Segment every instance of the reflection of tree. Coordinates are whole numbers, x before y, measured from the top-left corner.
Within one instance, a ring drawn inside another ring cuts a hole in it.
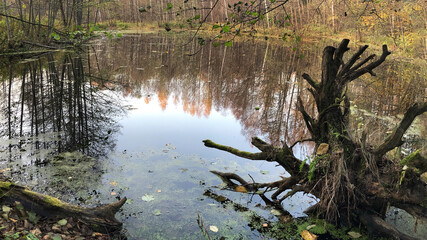
[[[100,91],[89,83],[86,74],[91,72],[90,66],[85,68],[85,63],[81,56],[67,53],[57,57],[52,54],[36,58],[21,64],[16,64],[19,68],[12,71],[12,66],[16,63],[11,63],[10,79],[6,88],[2,88],[2,97],[8,101],[2,101],[3,114],[9,118],[2,120],[8,123],[1,125],[0,132],[3,136],[7,136],[12,139],[21,137],[21,143],[15,147],[20,147],[25,140],[23,137],[44,135],[51,132],[57,132],[59,138],[53,141],[45,142],[35,141],[36,148],[49,148],[53,145],[57,146],[59,152],[78,150],[87,155],[96,157],[107,154],[114,146],[114,138],[109,136],[118,131],[119,127],[116,122],[115,117],[123,113],[118,101],[114,101],[113,96],[106,92]]]
[[[301,96],[307,107],[307,111],[314,112],[314,104],[300,78],[302,72],[312,72],[314,77],[319,77],[321,48],[314,50],[305,50],[302,46],[296,50],[278,45],[256,42],[251,44],[235,42],[232,48],[227,48],[222,45],[216,48],[210,45],[204,47],[195,55],[190,57],[185,54],[196,52],[200,47],[197,42],[186,45],[177,37],[171,37],[147,35],[142,35],[135,37],[127,37],[120,40],[120,44],[98,45],[94,48],[99,53],[98,57],[100,66],[110,66],[115,72],[117,76],[126,76],[122,78],[113,78],[114,83],[124,87],[123,94],[137,97],[143,95],[147,103],[152,97],[157,97],[164,110],[170,101],[181,104],[184,111],[192,115],[200,117],[209,115],[212,109],[222,112],[229,109],[242,124],[245,136],[262,136],[271,143],[279,146],[282,140],[292,144],[296,139],[302,139],[308,134],[300,115],[296,113],[295,104],[297,96]],[[410,83],[399,89],[400,94],[408,94],[407,106],[411,105],[415,98],[408,95],[420,96],[419,92],[408,91]],[[384,105],[377,104],[371,107],[363,106],[379,114],[384,114]],[[361,98],[352,98],[371,103],[379,100],[371,100],[379,94],[370,94]],[[387,75],[390,89],[402,80]],[[356,86],[353,91],[355,95],[361,93]],[[383,91],[381,96],[388,96],[388,93]],[[378,71],[378,76],[386,74]]]
[[[245,136],[261,135],[277,144],[282,140],[291,141],[296,138],[306,134],[302,128],[298,128],[300,116],[293,114],[296,97],[301,87],[298,78],[303,67],[310,66],[307,58],[301,58],[302,52],[278,46],[267,47],[262,43],[251,44],[235,43],[233,48],[206,46],[197,55],[190,57],[185,54],[195,52],[199,47],[197,42],[183,46],[179,39],[157,36],[143,36],[121,39],[122,44],[102,45],[97,45],[94,50],[101,53],[97,55],[100,66],[110,66],[117,76],[127,76],[122,78],[113,77],[110,81],[117,85],[121,85],[123,89],[123,94],[137,97],[141,95],[145,97],[145,102],[149,102],[151,97],[157,97],[162,109],[166,108],[169,100],[181,104],[185,112],[198,117],[208,116],[213,109],[221,112],[230,109],[234,116],[242,122]],[[289,133],[290,139],[283,139],[283,133],[287,126],[296,126]]]

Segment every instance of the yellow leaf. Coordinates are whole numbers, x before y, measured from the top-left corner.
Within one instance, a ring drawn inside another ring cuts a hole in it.
[[[22,6],[23,9],[26,9],[26,5],[24,3]]]
[[[111,180],[110,185],[115,186],[119,185],[118,184],[116,181],[112,181]]]
[[[246,188],[243,186],[237,186],[235,189],[236,192],[247,193],[248,192]]]
[[[19,221],[12,218],[8,218],[13,222],[16,222]]]
[[[301,236],[302,236],[304,240],[316,240],[318,236],[309,232],[310,231],[304,230],[301,232]]]

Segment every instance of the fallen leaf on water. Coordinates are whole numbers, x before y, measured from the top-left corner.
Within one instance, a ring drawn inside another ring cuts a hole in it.
[[[112,181],[111,180],[110,185],[115,186],[119,185],[118,184],[116,181]]]
[[[152,195],[146,194],[142,197],[142,198],[143,201],[148,202],[153,201],[155,199]]]
[[[208,228],[213,232],[218,232],[219,231],[218,227],[217,227],[213,225],[212,225]]]
[[[264,175],[268,174],[270,172],[266,170],[261,170],[260,173]]]
[[[113,196],[117,194],[115,192],[111,192],[111,193],[109,194]]]
[[[247,193],[248,192],[246,188],[243,186],[237,186],[235,189],[236,192]]]
[[[268,227],[268,224],[267,223],[263,223],[262,227],[263,226],[264,227]]]
[[[152,214],[156,216],[157,216],[161,215],[161,211],[158,209],[154,209],[156,210],[153,210]]]
[[[159,190],[156,191],[159,193],[161,193],[163,191],[159,189]]]
[[[311,233],[307,230],[303,230],[301,233],[301,237],[302,236],[304,240],[315,240],[317,239],[317,235]]]

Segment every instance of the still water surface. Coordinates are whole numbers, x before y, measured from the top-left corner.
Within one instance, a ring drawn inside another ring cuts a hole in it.
[[[212,237],[224,236],[228,239],[254,239],[275,237],[250,229],[254,215],[264,217],[266,222],[278,220],[269,209],[258,205],[262,200],[256,195],[238,193],[222,189],[221,181],[208,170],[214,170],[237,173],[247,179],[262,182],[278,180],[287,173],[271,163],[241,159],[220,151],[204,147],[201,140],[208,139],[247,151],[256,151],[250,144],[251,136],[258,136],[277,145],[284,141],[289,144],[308,136],[300,115],[296,114],[295,102],[298,95],[309,105],[313,103],[300,76],[306,71],[314,77],[319,77],[320,55],[324,45],[296,46],[289,47],[263,42],[249,42],[235,43],[232,48],[207,46],[200,49],[197,43],[184,44],[189,38],[172,35],[139,35],[125,37],[114,41],[99,39],[80,53],[63,52],[46,54],[28,59],[11,59],[2,61],[0,75],[2,80],[0,126],[2,137],[0,166],[6,174],[38,191],[45,192],[75,204],[90,205],[111,202],[125,196],[129,199],[117,216],[124,224],[125,234],[132,239],[202,239],[202,235],[196,219],[201,216],[206,226],[217,225],[219,232],[209,232]],[[401,114],[407,106],[426,97],[425,68],[419,65],[391,59],[376,78],[362,79],[352,86],[353,108],[355,115],[352,124],[356,136],[365,128],[387,129],[399,119],[392,116]],[[406,138],[411,142],[403,147],[405,152],[425,145],[426,117],[419,119]],[[282,204],[296,217],[303,216],[302,210],[317,201],[309,196],[296,195]],[[244,207],[248,207],[251,211],[236,211],[232,204],[221,204],[221,199],[209,196],[206,191],[221,195]],[[312,145],[295,145],[296,155],[303,159],[311,153]],[[381,130],[369,137],[373,143],[382,139]],[[199,51],[194,57],[187,55]]]

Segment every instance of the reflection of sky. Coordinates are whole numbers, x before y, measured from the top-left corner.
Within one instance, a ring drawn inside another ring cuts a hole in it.
[[[259,151],[250,144],[242,133],[242,127],[229,110],[219,112],[213,109],[208,117],[202,116],[200,117],[184,112],[182,103],[174,103],[173,98],[169,98],[166,109],[162,110],[156,96],[152,96],[151,102],[146,103],[143,98],[126,98],[127,103],[131,109],[126,117],[120,121],[122,128],[117,140],[117,151],[138,152],[153,148],[159,149],[169,145],[176,147],[175,151],[181,154],[196,154],[203,158],[213,159],[218,158],[224,158],[235,161],[239,164],[252,166],[259,169],[283,173],[283,169],[275,167],[275,164],[263,161],[253,161],[240,158],[219,150],[205,147],[202,140],[206,139],[210,139],[218,143],[231,146],[244,151],[257,152]],[[278,175],[273,173],[270,177],[274,176]]]
[[[138,99],[135,98],[127,99],[132,108],[129,112],[127,118],[123,119],[121,123],[123,127],[118,143],[118,150],[122,149],[131,150],[140,150],[146,147],[162,147],[166,144],[170,144],[174,145],[183,152],[188,153],[202,153],[206,149],[201,141],[208,138],[223,144],[229,144],[244,150],[252,150],[241,133],[241,126],[229,110],[222,113],[212,110],[208,117],[198,117],[184,112],[182,103],[173,103],[173,99],[169,98],[166,109],[162,110],[156,96],[153,96],[151,101],[147,105],[142,98]]]

